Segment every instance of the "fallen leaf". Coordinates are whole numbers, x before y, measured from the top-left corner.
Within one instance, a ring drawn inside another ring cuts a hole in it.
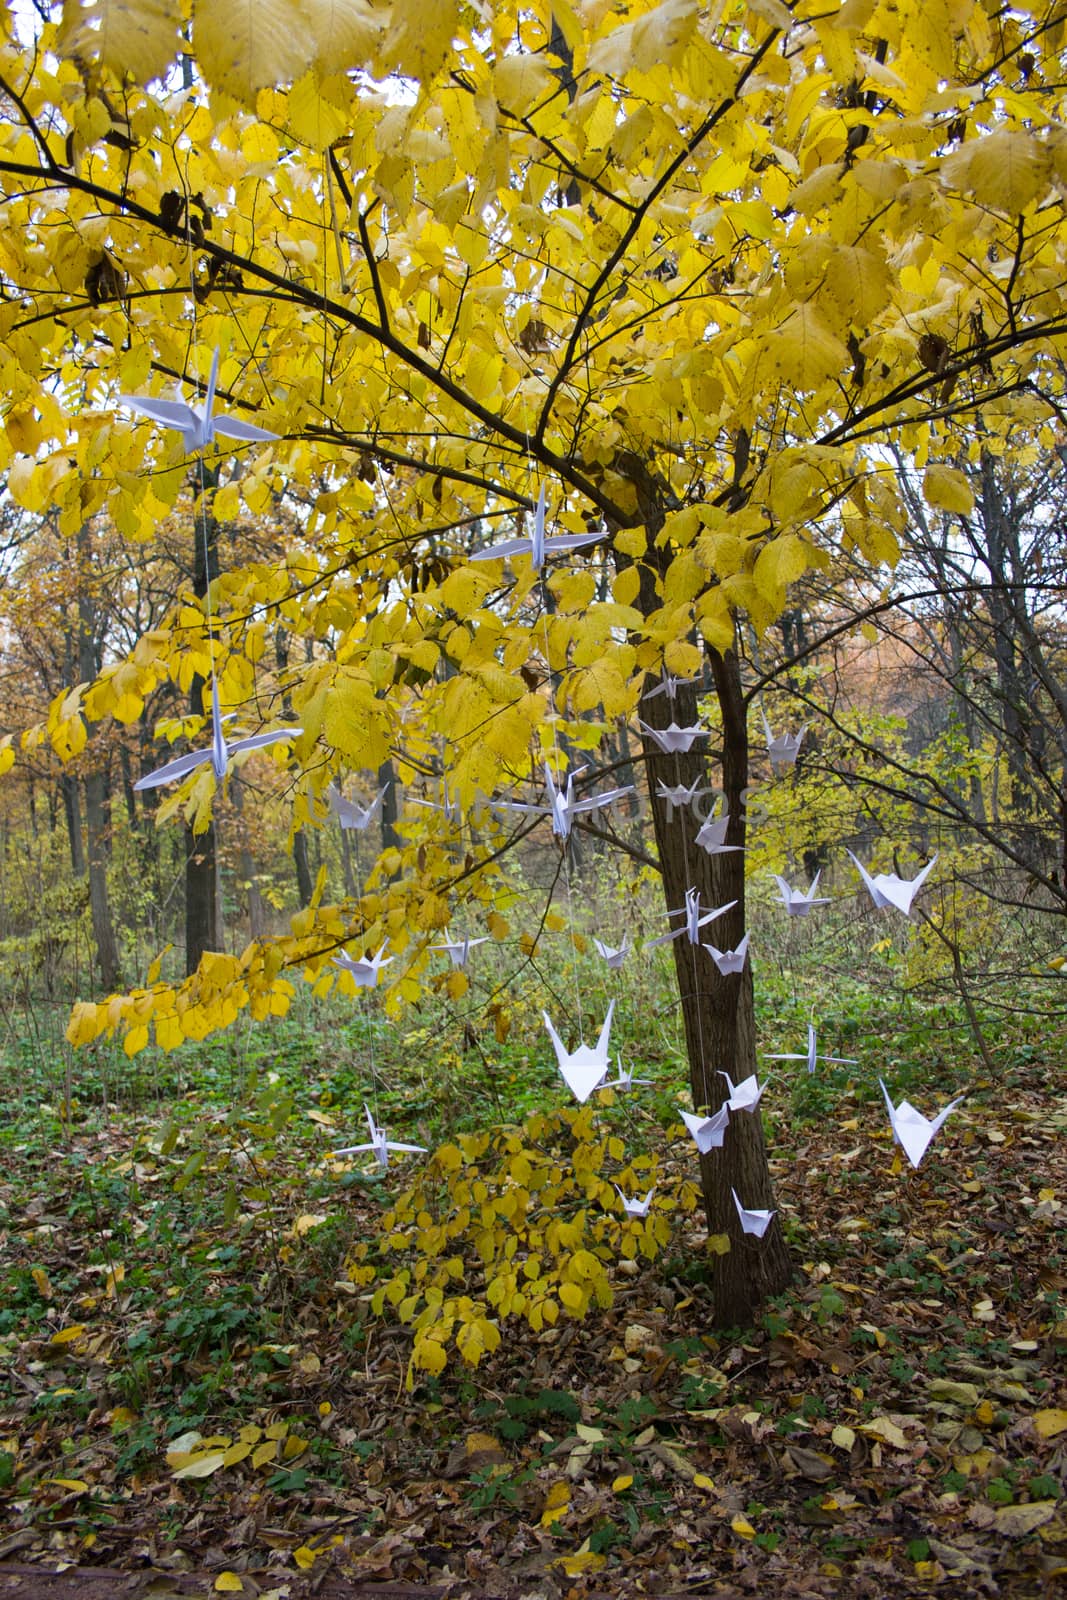
[[[996,1511],[994,1524],[997,1531],[1007,1537],[1016,1538],[1024,1537],[1046,1523],[1051,1521],[1055,1515],[1058,1503],[1050,1500],[1010,1506],[999,1507]]]
[[[973,1411],[979,1402],[979,1392],[974,1384],[954,1382],[946,1379],[934,1379],[929,1384],[929,1393],[932,1398],[950,1403]]]
[[[1051,1408],[1040,1410],[1034,1413],[1033,1420],[1035,1428],[1043,1438],[1052,1438],[1067,1429],[1067,1409],[1061,1408]]]
[[[566,1516],[569,1509],[570,1495],[569,1485],[564,1479],[551,1484],[546,1496],[539,1524],[544,1528],[549,1529]]]
[[[198,1479],[209,1477],[226,1464],[226,1452],[221,1450],[213,1450],[201,1454],[197,1454],[177,1467],[171,1475],[177,1480]],[[173,1453],[169,1452],[168,1461]]]
[[[887,1417],[879,1416],[860,1426],[859,1431],[865,1435],[879,1439],[887,1443],[894,1449],[905,1450],[910,1448],[907,1438],[901,1429]]]
[[[214,1588],[217,1592],[226,1593],[243,1593],[244,1587],[243,1582],[239,1575],[231,1571],[224,1571],[215,1579]]]

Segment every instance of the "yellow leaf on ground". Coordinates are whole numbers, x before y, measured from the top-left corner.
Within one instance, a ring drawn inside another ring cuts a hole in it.
[[[740,1536],[746,1539],[754,1539],[756,1530],[743,1515],[738,1514],[731,1520],[731,1529]]]
[[[569,1484],[563,1479],[550,1486],[546,1498],[540,1521],[542,1527],[548,1529],[563,1518],[569,1510],[570,1492]]]
[[[293,1550],[293,1558],[298,1567],[304,1570],[311,1569],[319,1553],[307,1546],[299,1546]]]
[[[612,1483],[612,1491],[615,1493],[620,1493],[630,1488],[634,1481],[632,1474],[621,1474],[614,1479]]]
[[[226,1593],[243,1593],[244,1585],[239,1575],[230,1571],[224,1571],[215,1579],[214,1588],[217,1592]]]
[[[887,1443],[894,1449],[903,1450],[909,1449],[908,1441],[902,1430],[886,1416],[875,1417],[871,1422],[861,1425],[859,1431],[867,1436],[879,1439]]]
[[[194,1455],[192,1459],[178,1466],[172,1474],[176,1480],[199,1479],[209,1477],[226,1464],[226,1451],[214,1450],[201,1454]]]
[[[1055,1437],[1067,1428],[1067,1409],[1061,1408],[1051,1408],[1040,1410],[1034,1413],[1033,1421],[1036,1429],[1041,1436],[1045,1438]]]
[[[74,1492],[80,1493],[88,1491],[89,1485],[85,1480],[69,1478],[56,1477],[45,1480],[48,1484],[56,1485]]]

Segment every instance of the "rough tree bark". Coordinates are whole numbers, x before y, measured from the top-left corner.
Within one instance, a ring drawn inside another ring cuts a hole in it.
[[[107,782],[101,754],[98,746],[93,752],[84,780],[87,860],[91,917],[101,984],[107,991],[121,987],[122,980],[107,883],[108,831]],[[96,641],[97,629],[96,606],[90,586],[92,554],[89,526],[82,526],[77,538],[78,578],[78,670],[82,682],[92,682],[100,671],[101,663]]]
[[[204,832],[195,835],[187,822],[184,828],[185,864],[185,894],[186,974],[193,974],[204,952],[218,948],[216,877],[216,842],[215,825],[213,819]],[[211,472],[201,465],[194,478],[194,492],[200,491],[202,503],[195,521],[193,560],[193,590],[203,600],[219,574],[218,525],[213,514],[210,498],[217,483],[217,471]],[[195,676],[190,687],[189,708],[194,715],[203,715],[205,679]]]
[[[655,741],[642,734],[648,794],[667,910],[682,908],[688,890],[697,889],[704,911],[735,900],[736,904],[708,927],[706,938],[721,949],[736,949],[746,929],[744,854],[738,851],[711,856],[695,841],[701,822],[691,806],[673,807],[658,791],[659,783],[718,787],[710,778],[709,755],[718,754],[729,817],[727,843],[744,846],[746,825],[742,797],[748,783],[747,711],[738,656],[732,651],[723,654],[706,647],[722,726],[722,749],[712,753],[710,739],[698,741],[688,753],[664,754]],[[761,1303],[789,1286],[794,1270],[777,1216],[762,1239],[743,1234],[731,1191],[749,1208],[775,1208],[761,1117],[758,1112],[732,1114],[722,1147],[700,1157],[701,1187],[709,1234],[729,1237],[730,1250],[710,1255],[715,1322],[720,1326],[750,1326]],[[721,975],[703,944],[692,945],[684,933],[672,942],[694,1107],[713,1115],[730,1096],[724,1072],[736,1083],[757,1071],[751,961],[740,974]],[[660,555],[653,549],[653,534],[662,523],[664,512],[646,476],[638,480],[649,537],[649,557],[639,564],[640,588],[634,604],[649,618],[662,606]],[[657,685],[650,680],[640,702],[639,716],[651,728],[694,725],[698,720],[698,685],[679,684],[673,702],[666,694],[648,695]],[[631,563],[616,555],[620,567]]]

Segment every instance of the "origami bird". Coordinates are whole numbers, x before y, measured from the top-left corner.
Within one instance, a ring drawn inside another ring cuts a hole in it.
[[[726,1080],[729,1092],[727,1105],[730,1112],[748,1111],[754,1112],[770,1080],[766,1080],[762,1086],[758,1085],[756,1074],[751,1075],[735,1086],[727,1072],[719,1071]]]
[[[859,1064],[855,1058],[840,1058],[818,1054],[816,1030],[813,1024],[808,1022],[808,1047],[806,1053],[764,1053],[766,1059],[797,1060],[806,1062],[808,1073],[815,1073],[817,1061],[835,1064]]]
[[[412,796],[409,802],[421,807],[441,810],[448,822],[456,823],[462,819],[462,808],[458,799],[450,794],[447,784],[442,783],[442,797],[440,801],[434,801]]]
[[[632,947],[626,938],[620,947],[614,948],[602,942],[598,937],[594,936],[594,944],[599,954],[605,962],[609,970],[620,970]]]
[[[905,1099],[895,1109],[883,1080],[879,1079],[895,1138],[904,1150],[913,1168],[918,1168],[927,1148],[948,1117],[962,1102],[964,1096],[957,1097],[933,1119],[927,1119]]]
[[[546,486],[541,484],[535,513],[532,539],[522,538],[507,540],[472,553],[468,559],[475,561],[508,558],[529,553],[534,570],[540,570],[547,556],[580,548],[604,539],[607,531],[546,537],[545,532],[547,502]]]
[[[741,972],[744,967],[749,945],[749,934],[746,932],[738,946],[733,950],[721,951],[711,944],[706,944],[702,947],[710,954],[719,972],[724,976]]]
[[[807,893],[791,887],[783,877],[775,875],[775,880],[779,889],[780,898],[791,916],[807,916],[813,907],[830,903],[830,897],[816,897],[816,891],[821,875],[821,868],[816,874]]]
[[[661,681],[650,689],[645,689],[642,695],[643,699],[651,699],[665,694],[673,704],[679,688],[696,682],[696,678],[679,678],[664,670]]]
[[[634,791],[634,785],[619,787],[581,799],[574,799],[573,788],[574,778],[586,770],[583,766],[568,775],[566,787],[563,791],[557,789],[547,762],[544,767],[545,782],[549,803],[540,805],[508,801],[499,801],[494,803],[506,809],[530,815],[546,815],[551,817],[554,834],[565,841],[569,837],[574,817],[599,809]]]
[[[370,1135],[369,1142],[341,1148],[330,1153],[335,1158],[360,1153],[373,1152],[378,1160],[380,1170],[383,1174],[389,1167],[389,1153],[426,1153],[426,1148],[417,1145],[388,1140],[384,1129],[376,1126],[371,1111],[365,1102],[364,1108]]]
[[[638,726],[644,734],[655,742],[663,753],[687,753],[697,740],[708,736],[707,730],[697,725],[682,727],[672,721],[666,728],[660,729],[653,728],[638,717]]]
[[[766,736],[768,756],[774,771],[795,766],[806,728],[802,728],[797,735],[773,735],[765,714],[763,714],[763,722]]]
[[[327,797],[331,813],[338,818],[342,830],[366,831],[379,811],[390,786],[388,782],[378,793],[369,806],[363,807],[356,803],[345,798],[339,789],[333,786],[328,790]]]
[[[876,908],[892,906],[908,917],[913,900],[938,858],[936,853],[913,880],[904,880],[893,873],[880,873],[873,877],[869,874],[851,850],[846,851],[860,873]]]
[[[619,1186],[615,1184],[615,1188],[627,1216],[642,1218],[648,1214],[656,1188],[649,1190],[643,1199],[627,1197]]]
[[[487,941],[487,937],[466,938],[457,942],[449,941],[446,934],[445,942],[441,944],[430,948],[433,953],[447,953],[454,968],[461,969],[466,967],[471,949],[480,944]]]
[[[653,948],[670,942],[685,934],[691,944],[700,944],[700,930],[737,904],[736,899],[702,914],[698,889],[692,888],[686,891],[685,903],[684,907],[667,912],[668,917],[684,916],[685,920],[681,927],[646,943],[646,948]]]
[[[351,975],[357,988],[365,988],[372,989],[377,987],[381,970],[387,965],[391,964],[394,958],[383,960],[389,941],[385,940],[376,955],[362,958],[353,958],[343,953],[335,954],[333,962]]]
[[[706,1154],[713,1148],[722,1147],[730,1113],[729,1106],[725,1105],[711,1117],[703,1117],[697,1114],[681,1111],[681,1116],[697,1145],[698,1151],[702,1154]]]
[[[708,787],[702,785],[700,778],[696,778],[691,785],[667,785],[661,780],[657,780],[657,795],[675,809],[679,809],[712,792]]]
[[[616,1064],[619,1076],[615,1079],[604,1083],[600,1087],[617,1089],[623,1092],[629,1092],[639,1086],[650,1086],[652,1080],[648,1080],[634,1077],[632,1071],[624,1067],[621,1057],[616,1057]]]
[[[742,1206],[735,1190],[731,1189],[732,1194],[741,1224],[744,1233],[762,1238],[765,1234],[776,1211],[765,1209],[748,1209]]]
[[[296,738],[303,731],[299,726],[262,733],[231,741],[224,737],[216,680],[212,672],[211,690],[212,743],[208,748],[182,755],[138,779],[132,787],[139,792],[178,781],[202,764],[210,762],[218,782],[223,782],[232,758],[240,753]]]
[[[709,855],[713,855],[744,850],[745,846],[727,845],[725,839],[730,820],[729,813],[725,811],[721,817],[705,821],[696,835],[696,841]]]
[[[267,442],[279,438],[276,434],[224,414],[215,415],[213,410],[220,351],[216,348],[213,354],[204,402],[198,406],[151,397],[120,395],[117,401],[162,426],[180,431],[186,453],[191,454],[204,450],[219,434],[243,442]]]
[[[555,1050],[559,1070],[567,1085],[581,1104],[585,1101],[605,1076],[609,1068],[609,1039],[615,1001],[612,999],[596,1045],[591,1047],[583,1043],[573,1052],[567,1052],[547,1013],[543,1012],[543,1018]]]

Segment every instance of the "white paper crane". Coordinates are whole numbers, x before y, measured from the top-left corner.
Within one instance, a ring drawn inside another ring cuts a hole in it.
[[[655,1187],[647,1192],[643,1199],[636,1197],[631,1198],[626,1196],[622,1189],[616,1183],[615,1188],[627,1216],[638,1218],[643,1218],[648,1214],[655,1191]]]
[[[487,941],[487,936],[472,938],[465,938],[458,942],[450,941],[446,935],[445,943],[430,948],[433,953],[443,953],[447,954],[453,967],[459,969],[465,968],[468,962],[470,951],[476,946]]]
[[[302,733],[302,728],[293,727],[263,733],[227,742],[223,732],[223,718],[220,711],[216,679],[212,673],[211,691],[212,744],[208,748],[183,755],[141,777],[133,786],[135,791],[142,791],[178,781],[202,764],[210,762],[219,784],[225,778],[229,765],[235,755],[284,741],[290,741]]]
[[[462,808],[459,799],[452,796],[446,783],[442,783],[442,797],[440,801],[434,801],[416,797],[410,797],[411,803],[421,807],[441,810],[448,822],[457,823],[462,819]]]
[[[731,1190],[742,1228],[744,1233],[760,1238],[764,1236],[776,1212],[768,1209],[751,1209],[743,1207],[734,1189]]]
[[[803,1053],[764,1053],[766,1059],[795,1060],[806,1062],[808,1073],[815,1073],[817,1061],[836,1064],[859,1064],[855,1058],[840,1058],[829,1055],[822,1055],[817,1052],[817,1035],[814,1025],[808,1022],[808,1044],[807,1051]]]
[[[724,1106],[710,1118],[683,1111],[681,1115],[701,1154],[707,1154],[711,1149],[721,1147],[723,1143],[730,1113],[728,1105]]]
[[[399,1153],[426,1153],[426,1147],[389,1140],[384,1129],[376,1126],[371,1111],[365,1102],[364,1109],[370,1135],[369,1142],[341,1148],[330,1153],[334,1158],[361,1153],[373,1152],[377,1159],[382,1174],[388,1169],[390,1152]]]
[[[621,1057],[616,1057],[616,1062],[618,1077],[602,1084],[601,1087],[617,1089],[623,1092],[631,1092],[635,1087],[651,1085],[652,1080],[643,1079],[634,1077],[632,1070],[624,1068]]]
[[[909,917],[913,900],[939,857],[936,853],[913,880],[904,880],[893,873],[880,873],[872,877],[852,852],[847,850],[848,854],[860,873],[875,907],[880,909],[891,906]]]
[[[667,785],[661,780],[657,780],[657,794],[674,808],[679,809],[712,792],[708,787],[704,786],[699,777],[690,785]]]
[[[628,940],[624,938],[623,944],[619,947],[612,947],[601,941],[598,937],[594,936],[594,944],[599,954],[605,962],[609,970],[620,970],[632,948]]]
[[[802,728],[797,735],[784,734],[774,737],[764,712],[763,721],[767,744],[767,750],[773,771],[794,767],[807,727]]]
[[[383,959],[389,944],[386,939],[376,955],[353,958],[343,953],[336,954],[333,959],[335,964],[351,975],[357,988],[377,988],[380,974],[384,966],[391,964],[394,958]]]
[[[565,790],[557,790],[549,765],[545,762],[544,772],[549,804],[539,805],[509,801],[495,802],[502,808],[530,815],[545,815],[551,817],[554,834],[565,841],[569,837],[574,817],[597,810],[634,791],[633,785],[615,788],[596,795],[576,800],[573,793],[574,778],[586,770],[583,766],[568,774]]]
[[[213,353],[205,398],[199,406],[156,398],[119,395],[118,402],[161,425],[181,432],[186,454],[201,452],[220,435],[244,442],[266,442],[278,439],[276,434],[224,414],[214,414],[214,402],[220,351],[216,348]]]
[[[918,1168],[927,1148],[948,1117],[961,1103],[964,1096],[957,1097],[933,1119],[928,1119],[905,1099],[895,1109],[883,1080],[879,1079],[895,1138],[904,1150],[913,1168]]]
[[[747,956],[749,944],[749,934],[746,932],[738,946],[734,950],[722,951],[711,944],[706,944],[702,947],[710,954],[719,972],[724,976],[739,973],[743,970]]]
[[[638,717],[638,724],[643,734],[653,740],[664,754],[688,752],[697,740],[708,736],[708,731],[699,725],[683,727],[672,721],[666,728],[660,729],[653,728]]]
[[[468,559],[476,561],[508,558],[529,553],[534,570],[540,570],[547,556],[577,549],[602,540],[607,536],[605,531],[545,537],[547,501],[546,485],[541,484],[535,513],[532,537],[507,540],[472,553]]]
[[[737,904],[737,900],[732,900],[703,914],[698,889],[692,888],[686,891],[685,906],[666,913],[670,917],[682,916],[685,920],[681,927],[646,943],[646,948],[652,948],[665,944],[685,935],[691,944],[700,944],[700,930],[709,923],[722,915]]]
[[[696,836],[696,843],[711,855],[745,850],[745,846],[727,845],[725,839],[730,819],[728,812],[724,812],[721,817],[705,821]]]
[[[567,1052],[547,1013],[543,1012],[543,1018],[554,1047],[560,1072],[567,1085],[581,1104],[585,1101],[605,1076],[610,1067],[609,1050],[610,1032],[615,1001],[612,999],[596,1045],[591,1047],[583,1043],[573,1052]]]
[[[645,689],[642,694],[642,698],[651,699],[665,694],[673,704],[679,688],[697,682],[696,678],[679,678],[664,669],[660,683],[649,689]]]
[[[726,1080],[729,1092],[728,1109],[732,1112],[755,1112],[770,1079],[765,1080],[764,1085],[759,1085],[755,1074],[751,1075],[735,1086],[727,1072],[719,1071]]]
[[[778,886],[780,898],[791,916],[807,916],[813,907],[830,903],[830,897],[816,897],[816,892],[821,874],[821,869],[816,873],[809,890],[805,892],[791,887],[783,877],[775,874],[775,880]]]
[[[387,783],[368,806],[364,807],[353,801],[346,799],[342,793],[335,785],[328,790],[327,797],[331,813],[336,816],[343,830],[365,831],[379,812],[391,784]]]

